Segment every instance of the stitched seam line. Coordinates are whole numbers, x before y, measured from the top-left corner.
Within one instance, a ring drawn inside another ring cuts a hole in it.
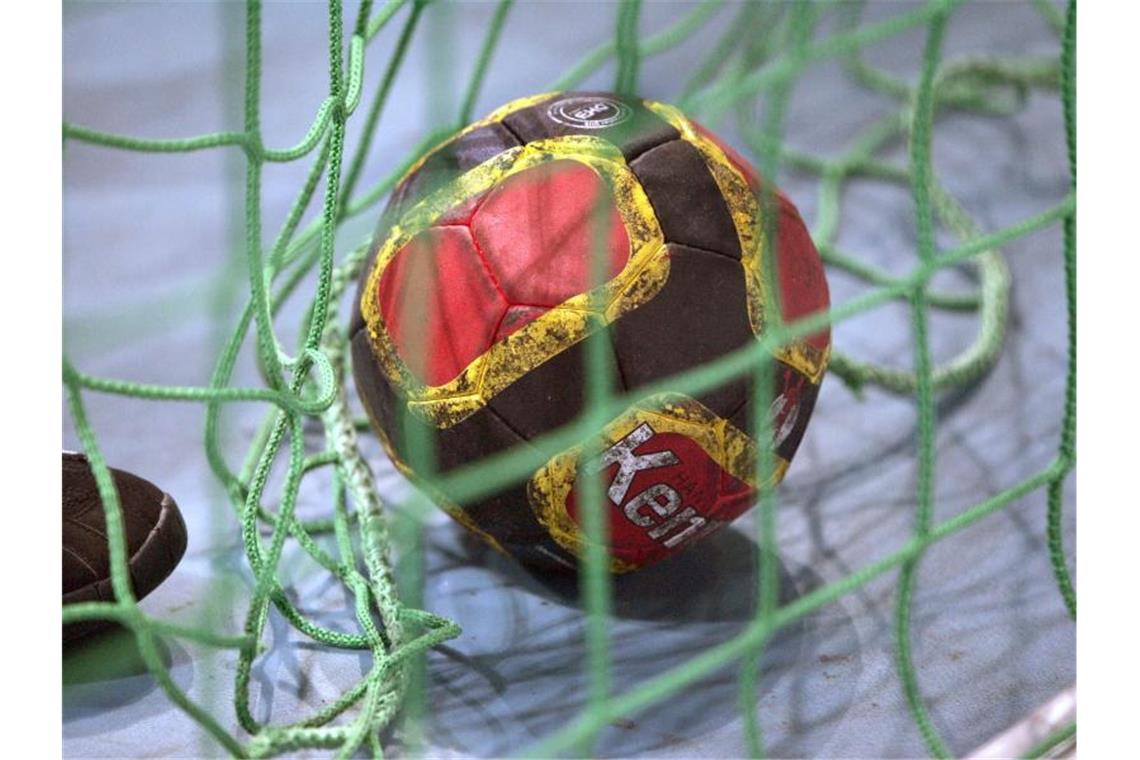
[[[64,544],[63,551],[74,557],[79,562],[95,577],[96,581],[100,580],[102,576],[87,560],[74,550]]]
[[[474,232],[469,224],[446,226],[461,226],[467,229],[471,239],[479,261],[483,269],[487,275],[494,289],[507,305],[508,309],[513,304],[501,285],[498,278],[492,270],[486,257]]]

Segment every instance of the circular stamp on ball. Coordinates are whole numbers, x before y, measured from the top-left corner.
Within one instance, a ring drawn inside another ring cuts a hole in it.
[[[547,115],[554,121],[567,126],[583,129],[601,129],[613,127],[623,123],[632,116],[632,109],[626,104],[615,99],[601,96],[572,96],[555,101],[547,108]]]

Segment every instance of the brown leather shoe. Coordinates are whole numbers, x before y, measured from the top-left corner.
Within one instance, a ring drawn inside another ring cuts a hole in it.
[[[95,480],[86,457],[79,453],[64,452],[62,463],[62,578],[63,604],[92,601],[114,601],[111,585],[105,517]],[[111,473],[119,494],[127,547],[130,576],[136,598],[143,598],[169,576],[184,554],[187,543],[185,524],[174,500],[151,483],[128,472],[112,469]],[[105,621],[86,621],[63,626],[63,639],[66,643],[108,626]]]

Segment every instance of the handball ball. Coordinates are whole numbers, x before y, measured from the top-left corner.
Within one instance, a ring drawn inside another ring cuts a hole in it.
[[[759,233],[761,177],[725,143],[669,105],[601,92],[567,92],[516,99],[434,149],[400,180],[382,217],[362,278],[352,330],[353,366],[357,390],[392,461],[416,483],[416,467],[442,475],[513,447],[545,446],[540,438],[577,419],[585,409],[587,336],[601,332],[611,350],[612,393],[630,399],[590,446],[544,451],[545,463],[522,480],[471,500],[430,486],[428,494],[461,523],[497,548],[530,565],[574,568],[585,546],[579,513],[579,473],[601,477],[614,573],[636,569],[684,550],[751,508],[758,487],[749,380],[737,377],[696,395],[660,391],[669,377],[754,343],[764,334],[764,318],[777,302],[786,322],[828,307],[828,290],[819,256],[794,205],[773,187],[770,194],[775,253]],[[769,409],[775,481],[781,480],[803,436],[828,359],[831,336],[826,329],[774,351],[773,394]],[[765,256],[775,256],[775,283],[765,278]],[[657,392],[638,392],[653,383]]]

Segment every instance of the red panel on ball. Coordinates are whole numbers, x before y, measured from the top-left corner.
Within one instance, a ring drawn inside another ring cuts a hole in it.
[[[458,376],[469,363],[487,350],[507,307],[485,270],[468,229],[462,226],[446,226],[424,230],[398,251],[381,276],[378,292],[380,310],[387,329],[404,364],[423,382],[429,385],[443,385]]]
[[[606,184],[590,167],[572,160],[558,160],[531,168],[512,176],[492,191],[474,216],[472,229],[478,244],[508,301],[517,305],[553,307],[590,289],[590,264],[594,241],[593,217],[599,202],[608,206],[606,239],[608,254],[606,280],[619,273],[628,261],[630,245],[626,229]]]
[[[751,506],[751,488],[723,470],[695,441],[681,433],[653,433],[635,447],[635,457],[641,460],[631,478],[622,483],[619,464],[612,464],[602,472],[603,507],[610,516],[611,552],[616,559],[641,567],[681,551],[687,545],[737,517]],[[577,486],[567,495],[566,512],[580,525]],[[654,454],[658,455],[657,462],[647,460]],[[614,484],[619,484],[619,490],[614,492]]]
[[[777,265],[781,297],[781,309],[785,321],[792,321],[819,311],[826,310],[829,305],[829,292],[822,263],[807,229],[798,212],[789,200],[780,192],[778,199],[780,211],[778,233]],[[806,337],[806,342],[821,351],[830,344],[830,329],[826,328]]]

